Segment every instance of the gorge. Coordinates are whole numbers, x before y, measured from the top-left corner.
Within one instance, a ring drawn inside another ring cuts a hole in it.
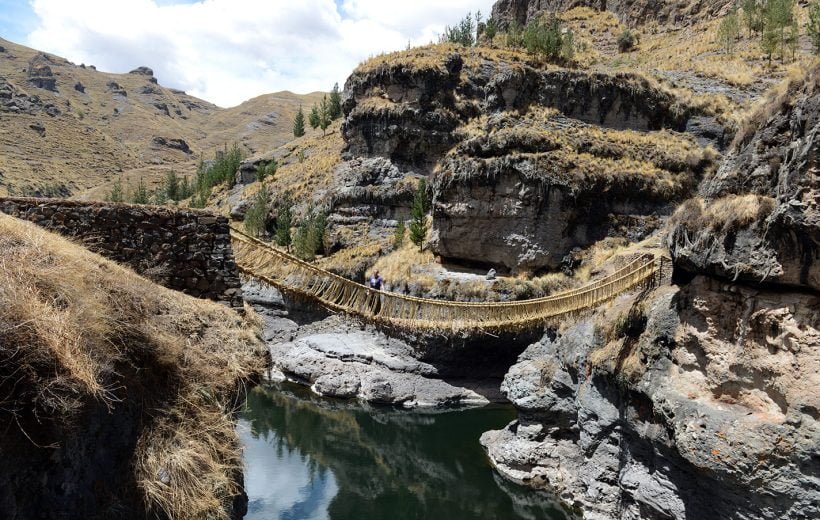
[[[820,212],[818,206],[819,65],[809,27],[817,2],[789,3],[797,34],[790,60],[783,40],[777,60],[761,52],[761,35],[751,27],[733,36],[731,52],[717,36],[733,16],[739,25],[750,3],[651,0],[599,1],[498,0],[489,19],[470,26],[471,45],[454,39],[370,57],[352,71],[340,92],[339,117],[285,138],[302,100],[321,106],[322,95],[281,95],[225,110],[161,85],[147,66],[122,75],[102,73],[12,43],[0,45],[0,189],[0,457],[0,518],[492,518],[624,520],[805,519],[820,517]],[[129,195],[146,181],[160,193],[174,167],[195,192],[155,204],[94,201],[118,185]],[[30,151],[41,147],[48,156],[93,157],[84,176],[76,163],[59,166],[68,183],[38,176]],[[237,166],[205,188],[201,184],[231,151],[215,142],[237,133]],[[557,55],[529,46],[541,34],[558,40]],[[195,165],[194,154],[214,149],[216,159]],[[110,122],[109,101],[125,108]],[[118,155],[117,165],[90,151]],[[378,291],[369,285],[380,273],[385,283]],[[75,107],[87,96],[82,119]]]

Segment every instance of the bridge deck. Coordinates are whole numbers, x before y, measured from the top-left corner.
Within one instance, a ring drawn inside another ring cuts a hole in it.
[[[406,328],[447,331],[524,329],[543,324],[565,315],[597,307],[621,294],[640,287],[656,284],[664,259],[647,254],[642,256],[608,276],[582,287],[541,298],[509,302],[475,303],[428,299],[375,290],[320,268],[232,228],[231,234],[236,262],[242,272],[286,291],[316,300],[332,310],[352,314],[369,320]]]

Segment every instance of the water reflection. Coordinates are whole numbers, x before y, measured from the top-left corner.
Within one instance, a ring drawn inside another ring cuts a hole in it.
[[[361,405],[319,398],[298,387],[283,385],[252,390],[242,417],[240,433],[245,447],[246,488],[250,498],[248,519],[389,519],[393,520],[431,518],[464,519],[565,519],[564,515],[545,496],[496,479],[478,442],[481,432],[500,427],[514,418],[514,410],[501,407],[433,414],[410,413],[379,408],[362,409]]]

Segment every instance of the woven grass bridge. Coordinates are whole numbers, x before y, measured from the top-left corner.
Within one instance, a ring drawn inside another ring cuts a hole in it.
[[[366,286],[329,272],[234,229],[231,234],[235,258],[240,271],[291,294],[316,300],[331,310],[355,315],[370,321],[405,328],[446,331],[483,330],[510,330],[531,328],[574,313],[597,307],[623,293],[636,289],[655,285],[662,274],[664,258],[647,254],[640,257],[608,276],[582,287],[541,298],[508,302],[479,303],[447,301],[413,297],[395,293],[373,290]]]

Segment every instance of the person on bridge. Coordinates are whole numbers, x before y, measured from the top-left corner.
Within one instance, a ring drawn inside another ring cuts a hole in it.
[[[376,270],[371,277],[369,283],[370,289],[381,290],[384,283],[384,279],[380,275],[378,270]]]

